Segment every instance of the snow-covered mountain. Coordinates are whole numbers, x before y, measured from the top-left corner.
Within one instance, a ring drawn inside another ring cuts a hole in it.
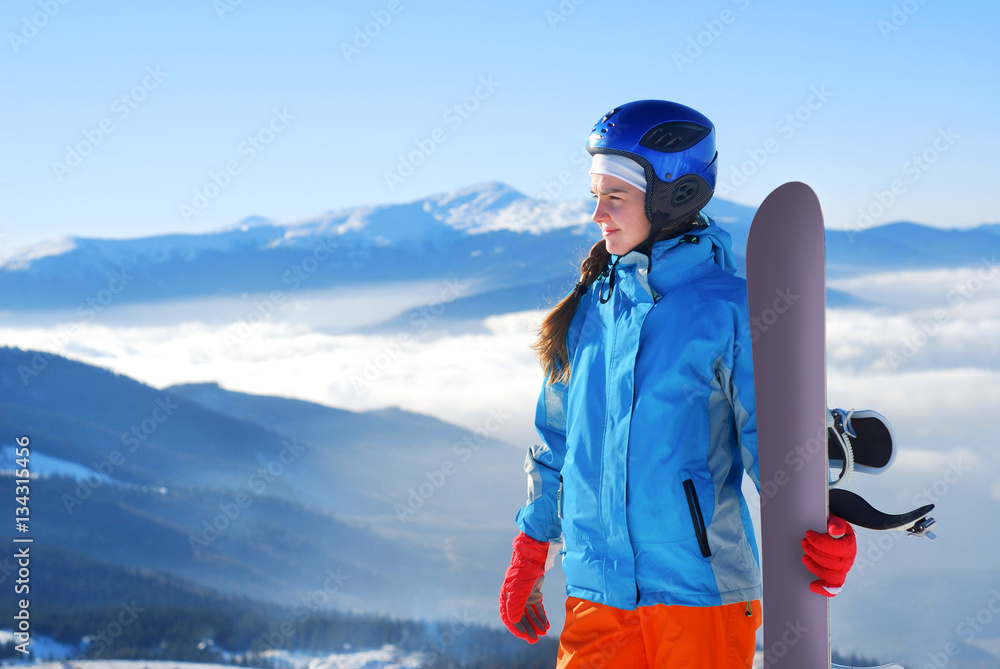
[[[0,506],[13,514],[13,444],[18,435],[31,435],[32,515],[45,520],[32,526],[35,540],[49,548],[78,552],[118,566],[160,572],[230,594],[289,604],[297,602],[328,569],[345,576],[335,602],[339,608],[417,618],[443,616],[460,609],[481,620],[490,617],[513,531],[512,514],[523,500],[523,481],[495,473],[518,470],[524,455],[520,450],[427,416],[396,410],[355,413],[301,401],[228,392],[211,383],[159,390],[101,369],[55,357],[30,385],[18,382],[18,367],[31,364],[33,353],[0,348],[0,492],[6,492]]]
[[[331,212],[310,220],[280,225],[254,217],[221,232],[115,240],[75,237],[35,247],[8,258],[0,266],[0,308],[45,309],[97,306],[206,296],[293,290],[311,290],[362,283],[431,278],[446,273],[452,276],[500,276],[512,265],[551,275],[561,259],[545,258],[554,245],[576,252],[578,235],[586,234],[587,213],[580,203],[537,203],[501,184],[489,184],[407,204],[356,208]]]
[[[31,433],[38,457],[37,512],[46,543],[125,567],[148,569],[206,587],[287,602],[309,590],[330,564],[343,566],[351,576],[331,606],[423,617],[465,606],[495,625],[495,597],[509,553],[514,511],[523,501],[521,466],[540,374],[528,348],[536,314],[571,287],[581,255],[595,238],[588,201],[537,202],[501,184],[484,184],[406,204],[352,208],[290,223],[251,218],[216,233],[119,240],[67,238],[6,258],[0,266],[0,311],[7,315],[0,341],[42,353],[0,349],[0,445],[11,445],[10,435]],[[883,560],[880,538],[860,533],[861,553],[878,564],[853,573],[854,584],[833,606],[837,647],[875,655],[881,639],[919,629],[922,643],[906,657],[916,664],[950,642],[962,643],[961,661],[976,659],[956,624],[991,605],[996,572],[972,573],[999,544],[976,528],[998,508],[992,408],[997,402],[1000,224],[959,231],[897,223],[863,230],[827,231],[829,283],[844,292],[828,290],[828,377],[833,405],[876,408],[892,418],[904,447],[892,473],[871,483],[872,498],[892,511],[908,509],[914,493],[929,489],[939,504],[940,541],[895,549]],[[190,543],[247,489],[253,501],[198,560]],[[717,199],[708,210],[731,235],[739,259],[753,210]],[[511,414],[495,442],[465,458],[465,448],[496,406]],[[253,477],[280,458],[285,442],[310,445],[272,481]],[[975,635],[980,654],[1000,637],[992,624]],[[546,579],[547,601],[559,601],[561,570]],[[116,448],[125,459],[105,474]],[[902,645],[884,659],[904,659]],[[119,371],[118,375],[61,357]]]
[[[494,288],[528,284],[565,275],[565,263],[577,264],[582,251],[596,238],[589,199],[555,202],[534,200],[501,183],[486,183],[408,203],[343,209],[302,221],[279,223],[255,217],[214,233],[169,235],[115,240],[75,237],[46,243],[9,256],[0,263],[0,308],[39,310],[65,308],[84,310],[113,301],[119,304],[285,290],[312,290],[363,283],[434,278],[444,275],[482,279]],[[907,222],[860,230],[828,230],[829,269],[832,277],[881,270],[971,266],[1000,249],[1000,226],[990,225],[970,230],[940,230]],[[753,209],[717,198],[707,209],[733,237],[736,254],[741,260]]]

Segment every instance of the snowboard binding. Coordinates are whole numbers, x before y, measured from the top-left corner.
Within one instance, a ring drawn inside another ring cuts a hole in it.
[[[828,441],[828,455],[830,468],[840,468],[840,475],[830,482],[831,487],[837,487],[850,481],[853,471],[870,474],[882,474],[895,460],[894,439],[891,426],[885,417],[873,410],[846,410],[837,408],[827,411]]]
[[[827,409],[828,443],[828,459],[831,472],[839,469],[839,473],[829,478],[829,512],[854,525],[878,531],[905,530],[909,536],[936,538],[931,528],[936,522],[926,515],[935,507],[932,503],[902,514],[887,514],[878,510],[857,494],[840,488],[849,481],[854,471],[869,474],[882,474],[895,460],[894,438],[891,426],[884,416],[872,410],[847,410],[839,409]]]

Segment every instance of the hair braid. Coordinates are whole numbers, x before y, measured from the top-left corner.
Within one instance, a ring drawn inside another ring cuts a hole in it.
[[[571,293],[562,299],[547,316],[540,329],[538,337],[532,346],[548,376],[548,383],[568,382],[571,372],[566,343],[569,328],[577,309],[580,299],[606,268],[612,256],[607,250],[605,241],[601,240],[592,247],[587,257],[582,261],[580,279]]]

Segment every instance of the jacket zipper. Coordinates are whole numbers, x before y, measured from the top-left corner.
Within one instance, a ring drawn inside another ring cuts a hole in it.
[[[557,492],[557,517],[562,520],[562,506],[563,484],[563,478],[560,474],[559,479],[559,486]]]
[[[704,520],[698,500],[697,493],[692,479],[686,479],[683,484],[695,532],[702,555],[707,558],[711,556],[711,551],[708,543],[706,530]]]

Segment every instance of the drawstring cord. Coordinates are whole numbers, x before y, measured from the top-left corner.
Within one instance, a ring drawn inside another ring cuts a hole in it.
[[[611,299],[613,292],[615,283],[616,271],[618,263],[622,256],[616,256],[615,260],[610,269],[609,289],[606,297],[603,294],[603,288],[602,286],[600,300],[601,304],[606,304]]]
[[[651,233],[645,242],[632,250],[645,254],[649,260],[647,269],[651,274],[653,261],[652,254],[652,247],[657,241],[677,237],[688,231],[695,230],[702,230],[708,227],[710,219],[703,214],[699,214],[698,218],[689,224],[672,231],[669,236],[660,237],[658,233]],[[609,288],[606,296],[603,292],[603,281],[600,293],[600,303],[605,304],[612,298],[615,284],[617,265],[622,256],[618,255],[610,268]],[[681,243],[699,244],[700,239],[698,235],[686,234],[680,239]],[[576,288],[578,294],[582,295],[579,283]],[[605,274],[601,273],[602,280]]]

